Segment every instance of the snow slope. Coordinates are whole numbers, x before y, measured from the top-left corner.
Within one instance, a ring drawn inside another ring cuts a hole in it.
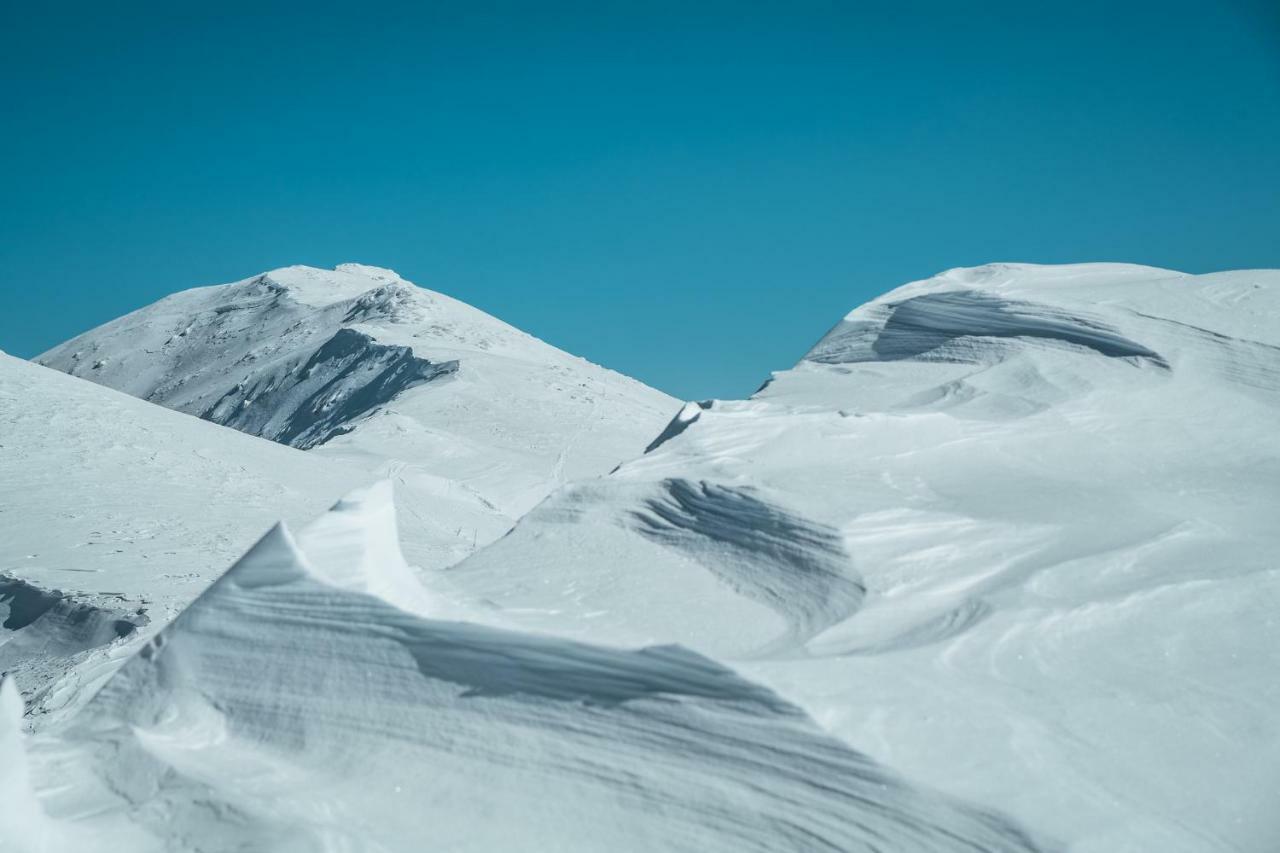
[[[1050,267],[1004,264],[956,270],[900,288],[851,312],[792,369],[777,374],[751,400],[688,405],[643,455],[604,479],[567,486],[523,519],[511,534],[450,570],[451,580],[521,627],[590,643],[680,643],[725,661],[796,703],[834,735],[919,782],[1000,810],[1077,851],[1270,851],[1280,841],[1280,718],[1280,524],[1280,271],[1245,271],[1199,276],[1117,264]]]
[[[940,851],[1030,851],[1044,848],[1009,820],[916,787],[823,732],[800,709],[712,661],[675,645],[623,650],[456,621],[413,582],[395,548],[395,518],[386,484],[347,498],[297,538],[279,525],[120,670],[73,723],[33,739],[21,736],[13,694],[0,688],[0,745],[9,760],[0,766],[5,850],[437,850]]]
[[[299,266],[275,270],[238,282],[180,292],[72,339],[38,358],[38,362],[174,409],[396,478],[403,486],[400,503],[408,557],[422,567],[446,566],[504,533],[517,518],[565,481],[602,474],[640,451],[679,406],[674,400],[636,381],[567,354],[450,297],[415,286],[390,270],[346,263],[331,271]]]
[[[365,472],[185,416],[0,353],[0,605],[0,671],[12,674],[38,715],[70,708],[147,636],[185,606],[276,518],[308,521],[344,492],[370,480]]]

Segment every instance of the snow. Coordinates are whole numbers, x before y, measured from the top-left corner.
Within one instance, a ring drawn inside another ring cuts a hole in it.
[[[388,269],[347,263],[332,271],[300,266],[274,270],[239,282],[179,292],[77,337],[39,357],[38,362],[168,407],[366,469],[372,477],[393,477],[401,487],[401,524],[408,532],[408,559],[422,568],[447,566],[506,532],[517,518],[565,481],[602,474],[642,450],[678,408],[678,402],[638,382],[568,354],[448,296],[418,287]]]
[[[993,264],[910,283],[850,312],[799,361],[747,400],[677,403],[376,267],[294,268],[173,296],[51,351],[44,362],[166,407],[0,356],[0,572],[1,633],[0,742],[0,850],[438,849],[1271,851],[1280,830],[1272,805],[1280,788],[1280,564],[1280,430],[1280,271],[1192,275],[1125,264]],[[14,681],[28,697],[25,734]]]
[[[0,571],[0,670],[14,675],[36,713],[42,715],[74,707],[97,680],[190,601],[277,518],[306,522],[347,491],[371,481],[366,472],[201,421],[9,356],[0,356]]]
[[[453,569],[454,582],[529,628],[596,642],[679,642],[726,661],[801,705],[828,730],[912,779],[997,809],[1078,851],[1269,850],[1280,833],[1271,803],[1280,785],[1280,727],[1271,711],[1280,699],[1280,570],[1278,566],[1280,481],[1280,272],[1250,271],[1194,276],[1125,265],[993,265],[907,285],[853,311],[794,368],[777,374],[753,399],[687,408],[651,451],[604,480],[567,487],[524,518],[511,534]]]
[[[1026,851],[1040,849],[1031,836],[1001,818],[909,784],[823,732],[791,703],[706,658],[676,646],[625,650],[418,616],[400,607],[400,576],[377,577],[395,566],[390,488],[375,488],[350,497],[299,539],[278,525],[113,677],[72,725],[9,749],[29,768],[0,770],[0,780],[31,804],[31,789],[44,793],[29,819],[48,823],[40,837],[62,840],[78,832],[90,849],[116,849],[125,835],[130,850],[363,849],[395,851],[528,849],[815,850],[923,850]],[[41,849],[38,838],[16,837],[19,849]],[[340,576],[314,568],[327,563],[345,567]]]

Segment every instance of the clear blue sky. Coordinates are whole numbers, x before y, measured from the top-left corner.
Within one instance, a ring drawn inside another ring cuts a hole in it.
[[[172,291],[296,263],[328,266],[350,260],[393,267],[412,280],[462,299],[569,350],[687,398],[742,396],[795,359],[848,309],[896,285],[953,266],[1002,261],[1128,260],[1190,271],[1280,265],[1280,5],[1271,0],[1005,2],[737,3],[305,4],[237,3],[4,4],[0,13],[0,291],[0,348],[24,357]]]

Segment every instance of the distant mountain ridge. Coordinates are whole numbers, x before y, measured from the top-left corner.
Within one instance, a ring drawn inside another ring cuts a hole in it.
[[[235,282],[179,292],[85,333],[37,357],[39,363],[244,432],[366,466],[374,475],[398,477],[410,494],[401,497],[402,512],[419,515],[419,524],[406,517],[407,551],[419,565],[446,565],[496,537],[563,481],[602,474],[642,450],[679,406],[678,402],[634,380],[568,354],[453,298],[416,286],[389,269],[345,263],[331,271],[301,266],[283,268]]]

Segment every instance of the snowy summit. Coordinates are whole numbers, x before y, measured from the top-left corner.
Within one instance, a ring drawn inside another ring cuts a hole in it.
[[[602,474],[641,450],[679,406],[678,402],[634,380],[572,356],[448,296],[412,285],[388,269],[345,263],[332,271],[300,266],[275,270],[238,282],[180,292],[77,337],[39,357],[37,362],[162,405],[255,435],[359,466],[404,484],[402,522],[414,533],[409,556],[422,565],[443,566],[501,535],[520,516],[566,480]]]
[[[1191,275],[1142,266],[991,264],[908,284],[853,310],[748,400],[680,403],[382,269],[348,264],[331,271],[298,266],[174,295],[56,347],[33,365],[0,356],[5,479],[18,485],[3,508],[0,661],[11,675],[0,689],[0,850],[554,850],[1111,851],[1270,851],[1280,833],[1271,805],[1280,780],[1280,620],[1280,526],[1280,270]],[[51,467],[38,450],[56,445],[66,464]]]

